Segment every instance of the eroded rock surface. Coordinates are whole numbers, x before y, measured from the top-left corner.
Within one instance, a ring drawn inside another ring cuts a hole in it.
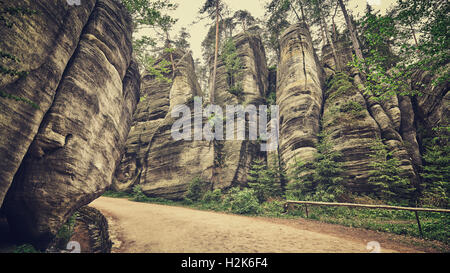
[[[184,118],[191,118],[193,125],[194,111],[194,97],[201,98],[202,94],[194,70],[194,64],[191,54],[180,50],[175,50],[172,55],[176,68],[175,73],[166,75],[172,82],[163,81],[147,74],[143,76],[141,86],[142,98],[134,115],[133,124],[127,142],[124,155],[119,166],[116,171],[112,187],[116,190],[123,191],[131,191],[135,185],[140,185],[144,193],[149,196],[155,196],[173,199],[178,199],[182,197],[192,179],[198,177],[211,182],[214,157],[213,156],[213,143],[205,140],[175,140],[171,135],[171,127],[179,117],[172,117],[172,109],[178,105],[186,105],[190,107],[192,115]],[[170,60],[170,56],[168,53],[160,58]]]
[[[318,141],[317,135],[320,129],[319,124],[323,102],[322,79],[322,71],[313,47],[311,38],[308,28],[303,24],[297,24],[289,27],[282,35],[280,43],[281,52],[281,56],[278,67],[277,82],[277,103],[280,108],[280,158],[285,164],[288,172],[297,159],[307,162],[313,160],[316,149],[315,147]]]
[[[8,160],[2,160],[0,169],[4,174],[1,179],[2,195],[8,190],[3,206],[11,229],[20,240],[31,241],[40,248],[44,248],[57,232],[59,228],[77,209],[98,197],[111,184],[112,176],[122,152],[139,95],[139,73],[137,65],[132,60],[132,47],[131,42],[132,22],[124,7],[116,1],[110,0],[84,1],[82,6],[69,7],[66,3],[57,5],[46,1],[19,1],[30,8],[38,10],[38,14],[30,16],[12,29],[23,41],[12,39],[2,40],[1,45],[11,43],[10,47],[25,51],[18,56],[32,55],[25,58],[26,69],[31,71],[28,77],[2,84],[2,88],[36,102],[40,107],[38,111],[25,104],[1,98],[2,110],[2,133],[0,147]],[[15,35],[8,30],[6,35]]]
[[[214,104],[221,106],[225,114],[227,106],[234,106],[241,105],[245,109],[247,105],[254,105],[258,111],[259,106],[265,104],[265,98],[268,88],[268,77],[269,73],[266,64],[266,58],[264,48],[262,44],[261,39],[258,35],[249,33],[242,33],[233,37],[233,41],[235,45],[237,54],[243,67],[240,72],[241,74],[236,80],[241,86],[242,91],[237,94],[230,93],[231,88],[222,56],[218,58]],[[236,118],[234,121],[234,140],[217,141],[215,147],[215,156],[216,160],[214,178],[214,188],[226,188],[238,185],[246,185],[248,172],[253,161],[260,156],[261,148],[256,139],[252,140],[249,137],[249,127],[256,124],[250,124],[247,119],[245,127],[245,136],[244,140],[238,140],[238,122]],[[224,121],[224,134],[227,129]]]

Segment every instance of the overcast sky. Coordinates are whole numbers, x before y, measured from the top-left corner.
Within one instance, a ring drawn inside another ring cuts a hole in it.
[[[202,59],[201,43],[207,35],[208,27],[205,25],[211,22],[206,19],[192,26],[192,22],[196,20],[199,14],[198,13],[205,0],[171,0],[178,4],[178,9],[170,14],[175,18],[179,18],[172,32],[172,38],[176,35],[182,27],[186,27],[191,36],[189,40],[193,54],[194,59],[198,58]],[[240,9],[247,10],[255,17],[264,20],[264,15],[265,11],[264,6],[271,0],[223,0],[229,7],[232,13]],[[350,0],[349,2],[348,9],[358,18],[358,13],[363,14],[367,1],[372,5],[375,10],[385,11],[396,0]]]

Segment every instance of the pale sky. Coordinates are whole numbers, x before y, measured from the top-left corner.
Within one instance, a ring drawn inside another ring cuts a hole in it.
[[[170,13],[174,18],[178,18],[178,21],[172,31],[172,37],[176,36],[182,27],[186,27],[191,36],[189,40],[194,59],[198,58],[202,59],[201,43],[206,36],[208,29],[206,24],[210,23],[209,19],[206,19],[192,26],[192,22],[196,20],[199,14],[198,12],[206,0],[173,0],[171,1],[178,4],[178,9],[175,11]],[[223,0],[229,7],[232,13],[240,9],[249,11],[255,18],[264,19],[264,15],[265,11],[264,6],[271,0]],[[362,14],[364,12],[367,1],[373,6],[374,10],[379,10],[383,12],[393,3],[397,0],[350,0],[347,9],[358,19],[358,13]]]

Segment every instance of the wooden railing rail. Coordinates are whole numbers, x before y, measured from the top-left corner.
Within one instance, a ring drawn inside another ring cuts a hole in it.
[[[440,209],[430,208],[408,207],[393,206],[385,205],[370,205],[366,204],[344,203],[325,202],[305,201],[297,201],[287,200],[284,205],[286,211],[288,204],[292,204],[303,205],[305,206],[306,217],[308,217],[308,205],[325,206],[335,206],[352,207],[372,209],[402,210],[413,211],[414,210],[420,234],[423,238],[423,234],[418,212],[425,212],[450,213],[450,209]]]

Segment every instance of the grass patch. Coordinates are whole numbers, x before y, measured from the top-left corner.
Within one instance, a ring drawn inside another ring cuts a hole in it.
[[[119,198],[132,198],[133,196],[132,194],[125,192],[106,191],[102,196],[104,197]]]
[[[387,232],[402,235],[407,235],[415,237],[420,237],[420,236],[414,212],[408,211],[385,210],[379,209],[367,209],[340,207],[330,207],[308,206],[309,218],[327,223],[343,225],[345,226],[363,228],[376,231]],[[441,213],[425,212],[419,212],[419,216],[423,231],[424,239],[435,240],[448,244],[450,243],[449,237],[450,231],[450,215]],[[304,210],[300,208],[289,212],[289,214],[306,218]]]

